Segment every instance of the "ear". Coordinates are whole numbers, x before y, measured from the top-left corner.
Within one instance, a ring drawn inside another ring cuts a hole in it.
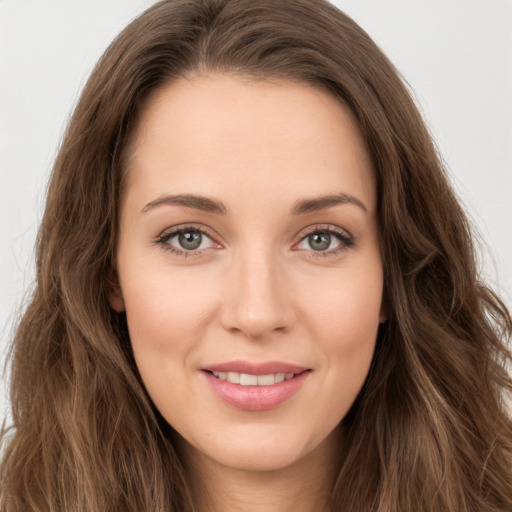
[[[108,281],[108,298],[110,306],[113,310],[119,313],[125,311],[125,304],[121,288],[117,274],[114,269]]]

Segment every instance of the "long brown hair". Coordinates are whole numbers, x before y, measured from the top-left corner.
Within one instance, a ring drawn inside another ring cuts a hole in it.
[[[124,315],[112,312],[107,299],[113,267],[124,154],[145,99],[164,83],[194,73],[212,71],[239,74],[256,79],[280,78],[322,87],[349,107],[365,138],[376,172],[388,320],[379,333],[374,361],[364,387],[346,418],[349,447],[331,497],[332,510],[350,512],[437,512],[512,511],[512,431],[505,398],[512,388],[507,369],[512,321],[504,305],[478,278],[470,227],[454,195],[427,130],[397,72],[364,31],[340,11],[324,0],[167,0],[154,5],[119,34],[96,67],[73,114],[52,173],[44,216],[37,241],[37,273],[35,291],[18,327],[12,347],[12,427],[3,433],[0,511],[162,512],[195,510],[186,479],[166,425],[150,401],[135,369]]]

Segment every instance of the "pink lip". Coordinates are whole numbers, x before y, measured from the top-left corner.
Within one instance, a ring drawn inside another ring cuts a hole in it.
[[[298,374],[308,369],[308,368],[278,361],[272,361],[260,363],[254,363],[246,361],[232,361],[223,363],[206,366],[202,369],[207,371],[244,373],[254,375],[266,375],[274,373],[291,373]]]
[[[239,409],[250,411],[261,411],[275,408],[297,393],[312,371],[306,368],[281,362],[272,362],[257,364],[241,361],[236,361],[205,367],[202,372],[211,388],[221,400],[230,405]],[[218,372],[226,372],[230,371],[255,375],[265,375],[273,373],[295,373],[294,377],[279,383],[267,386],[244,386],[219,379],[212,374],[213,371]]]

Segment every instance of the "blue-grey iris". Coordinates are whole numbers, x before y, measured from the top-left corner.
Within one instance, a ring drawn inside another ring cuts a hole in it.
[[[308,236],[308,241],[311,248],[316,251],[323,251],[329,248],[331,241],[331,235],[326,232],[318,232],[312,234]]]
[[[187,250],[194,250],[199,248],[201,244],[202,240],[202,236],[201,232],[197,231],[186,231],[180,233],[178,239],[179,243],[181,247]]]

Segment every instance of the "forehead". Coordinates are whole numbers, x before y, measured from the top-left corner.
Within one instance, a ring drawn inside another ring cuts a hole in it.
[[[320,88],[288,81],[258,81],[221,74],[209,74],[187,79],[180,79],[161,87],[149,99],[143,109],[130,149],[127,168],[128,176],[127,186],[141,195],[151,196],[160,193],[196,193],[232,196],[246,193],[261,200],[277,189],[283,202],[289,194],[291,201],[297,196],[344,192],[363,196],[370,210],[375,206],[375,181],[371,161],[362,136],[352,115],[342,103]]]

